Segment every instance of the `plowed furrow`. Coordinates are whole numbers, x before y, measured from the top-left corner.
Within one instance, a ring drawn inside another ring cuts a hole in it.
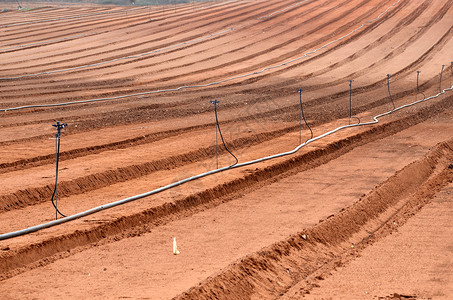
[[[240,193],[244,189],[287,172],[296,168],[300,171],[310,169],[337,158],[358,146],[387,137],[419,123],[431,117],[452,106],[451,96],[435,104],[420,110],[418,113],[367,129],[359,133],[332,143],[322,148],[305,153],[275,164],[263,169],[255,171],[245,176],[191,196],[171,204],[167,204],[147,210],[135,215],[125,216],[116,220],[99,225],[83,232],[79,231],[52,238],[38,244],[16,250],[12,253],[0,255],[0,266],[3,280],[17,273],[22,268],[46,257],[50,257],[59,252],[65,252],[70,249],[86,245],[93,245],[101,240],[112,237],[111,241],[117,240],[126,237],[125,231],[134,227],[140,227],[139,232],[147,232],[143,224],[155,222],[160,218],[194,208],[203,204],[208,203],[220,197],[231,196]],[[35,249],[39,249],[41,255],[36,255]],[[53,257],[48,263],[57,257]],[[225,197],[223,201],[228,201]]]
[[[110,85],[113,83],[111,82],[107,83]],[[161,79],[164,80],[166,80],[166,78]],[[167,77],[167,79],[168,79],[168,78]]]
[[[186,29],[186,26],[178,26],[172,25],[173,27],[163,29],[157,32],[153,32],[153,34],[157,34],[165,30],[172,30],[175,28],[180,28],[184,30],[177,33],[179,34],[188,32],[192,32],[192,31],[199,28],[188,27],[190,28]],[[225,15],[225,12],[221,12],[223,13],[215,16],[216,17],[224,17],[221,19],[210,21],[213,22],[222,22],[231,20],[231,16]],[[258,15],[255,10],[251,12],[255,13],[255,14],[239,21],[235,20],[235,22],[243,23],[244,22],[255,19]],[[141,45],[145,42],[141,42],[139,44],[129,45],[123,48],[121,47],[115,47],[115,51],[129,50],[132,47]],[[109,52],[100,52],[95,54],[97,58],[102,54],[106,54]],[[236,23],[227,23],[223,28],[227,28]],[[156,39],[148,41],[146,43],[156,42],[162,40],[161,39]],[[62,68],[69,68],[77,65],[66,65]],[[193,21],[190,23],[186,20],[183,21],[193,27]],[[133,55],[137,54],[137,52],[131,52],[126,55]],[[149,48],[144,51],[145,52],[150,51],[155,49]],[[207,22],[207,25],[205,21],[204,27],[212,24]],[[112,59],[117,58],[116,56],[107,58],[108,59]],[[100,61],[91,61],[88,63],[95,63]],[[37,67],[41,66],[45,66],[48,64],[40,65],[38,63]],[[82,57],[80,58],[87,58],[92,56]],[[87,50],[92,50],[97,48],[93,48],[91,49],[86,49]],[[163,45],[163,47],[168,46],[168,45]],[[239,16],[233,16],[236,18]],[[207,34],[206,32],[201,34]],[[66,61],[60,61],[61,63]],[[52,62],[52,65],[56,63]],[[49,69],[45,71],[53,70]],[[243,9],[240,10],[242,13]],[[65,53],[68,54],[73,54],[71,53]]]
[[[296,282],[306,281],[306,286],[298,291],[297,296],[303,298],[303,294],[309,294],[310,289],[316,286],[316,280],[309,278],[323,268],[327,272],[342,266],[342,261],[354,259],[358,252],[370,245],[375,233],[379,232],[381,238],[395,231],[404,223],[404,219],[412,216],[433,198],[435,194],[453,180],[453,173],[443,166],[453,155],[453,141],[449,140],[438,145],[424,157],[400,170],[366,196],[362,197],[359,201],[315,225],[289,237],[283,241],[276,243],[233,263],[219,274],[205,280],[173,299],[209,299],[213,297],[223,299],[241,297],[251,298],[259,297],[280,299]],[[398,209],[392,216],[387,215],[396,208]],[[324,280],[323,275],[318,275],[318,280]],[[350,249],[356,247],[360,250]],[[386,217],[389,219],[379,220]]]

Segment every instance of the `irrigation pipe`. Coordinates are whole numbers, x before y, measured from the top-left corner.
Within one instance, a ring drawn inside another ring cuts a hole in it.
[[[402,0],[398,0],[375,18],[364,23],[350,32],[337,39],[326,44],[301,56],[274,66],[266,67],[261,70],[228,78],[214,82],[204,84],[181,86],[177,88],[165,89],[151,91],[118,96],[84,100],[73,101],[60,103],[46,104],[30,105],[0,109],[3,112],[19,110],[23,109],[36,108],[57,107],[78,104],[83,104],[95,102],[108,101],[123,99],[133,97],[148,95],[167,92],[177,92],[185,89],[202,88],[219,85],[227,82],[260,74],[270,70],[283,67],[294,62],[298,61],[327,47],[342,40],[358,31],[367,25],[378,20],[392,8],[398,4]]]
[[[68,125],[65,123],[61,123],[57,121],[55,125],[51,125],[57,128],[57,133],[55,137],[56,143],[56,168],[55,185],[52,196],[51,197],[51,202],[54,207],[56,211],[56,219],[58,219],[58,215],[59,213],[62,217],[66,217],[58,208],[57,204],[58,198],[58,177],[59,165],[60,145],[61,133],[61,129],[65,128]]]
[[[295,148],[293,150],[268,156],[250,161],[216,169],[190,177],[184,179],[156,189],[148,192],[123,199],[103,205],[66,217],[56,220],[16,231],[3,234],[0,235],[0,240],[4,240],[19,236],[24,235],[67,222],[93,214],[117,206],[159,193],[191,181],[228,170],[258,163],[273,159],[290,155],[295,153],[303,147],[311,143],[342,130],[349,128],[361,126],[377,124],[379,122],[379,118],[386,116],[403,109],[438,97],[448,91],[453,90],[453,86],[450,87],[433,96],[404,105],[373,117],[373,121],[357,124],[351,124],[338,127],[332,130],[313,138],[309,139]]]
[[[305,116],[303,108],[302,99],[302,89],[300,89],[298,90],[299,94],[300,117],[299,122],[299,144],[302,144],[301,140],[302,124],[302,119],[303,119],[305,124],[309,130],[310,132],[310,137],[307,141],[313,138],[313,132],[306,119]]]
[[[218,131],[222,141],[223,145],[227,151],[235,160],[234,164],[233,164],[228,167],[231,168],[238,164],[238,159],[230,150],[227,146],[223,137],[220,126],[218,118],[217,107],[219,102],[216,98],[215,100],[210,102],[213,104],[214,104],[215,110],[216,131],[216,151],[217,169],[218,167],[218,157],[217,138],[217,131]]]

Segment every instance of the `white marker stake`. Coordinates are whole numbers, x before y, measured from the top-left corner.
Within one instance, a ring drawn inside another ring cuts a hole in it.
[[[176,255],[180,254],[180,253],[177,248],[176,237],[174,237],[173,240],[173,254]]]

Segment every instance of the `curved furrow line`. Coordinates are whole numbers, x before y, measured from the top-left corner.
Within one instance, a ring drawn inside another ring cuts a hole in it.
[[[75,29],[79,30],[77,33],[85,32],[89,30],[95,29],[97,32],[101,29],[107,28],[108,29],[120,25],[128,25],[137,23],[137,20],[143,23],[142,21],[149,21],[149,12],[144,12],[135,17],[129,16],[121,16],[115,19],[108,18],[102,19],[95,19],[88,21],[82,21],[75,23],[65,23],[60,26],[38,27],[36,30],[32,29],[25,30],[22,32],[25,35],[20,35],[21,33],[17,32],[11,32],[10,35],[15,39],[34,38],[38,37],[43,34],[47,35],[61,32],[62,30]]]
[[[110,85],[111,87],[111,85],[110,81],[108,85]]]
[[[79,26],[66,26],[64,29],[60,28],[55,28],[51,30],[44,30],[41,32],[31,34],[26,32],[27,36],[23,36],[13,35],[15,41],[24,39],[31,40],[33,43],[25,44],[21,44],[13,43],[2,46],[7,48],[0,49],[3,54],[14,52],[30,52],[28,49],[47,46],[54,43],[53,39],[66,37],[69,35],[80,35],[84,37],[88,37],[96,35],[106,34],[114,32],[114,30],[126,30],[148,23],[149,19],[144,17],[142,22],[125,22],[123,19],[113,24],[110,22],[95,23],[97,24],[89,23],[91,24],[84,23]],[[46,35],[45,40],[42,40],[41,36]],[[99,24],[102,24],[106,26],[96,26]],[[35,47],[30,47],[31,45]],[[53,36],[48,37],[49,35]]]
[[[30,11],[15,11],[14,14],[9,16],[9,18],[3,18],[3,21],[7,21],[7,23],[0,24],[0,27],[7,24],[17,23],[21,23],[27,21],[37,21],[41,20],[47,16],[50,18],[58,18],[66,16],[72,16],[75,14],[85,14],[95,12],[111,11],[112,8],[97,6],[99,7],[86,7],[68,8],[48,8],[51,10],[34,9]]]
[[[39,73],[31,74],[25,74],[17,76],[13,79],[18,79],[65,72],[70,72],[94,68],[98,71],[104,64],[112,64],[124,60],[130,60],[142,57],[156,56],[158,54],[169,53],[182,47],[187,48],[193,45],[201,43],[214,37],[227,34],[233,30],[232,28],[221,31],[210,34],[206,32],[202,32],[186,37],[181,37],[180,39],[169,41],[159,45],[155,45],[139,52],[135,51],[133,52],[125,53],[124,50],[134,47],[149,44],[158,40],[163,42],[165,38],[158,38],[154,41],[142,41],[130,47],[125,46],[124,49],[114,49],[120,53],[119,55],[101,58],[98,57],[104,53],[99,53],[83,56],[78,54],[78,59],[94,58],[95,59],[84,65],[67,65],[65,69],[60,69],[61,66],[57,66]],[[38,65],[34,65],[34,67],[45,66],[49,65],[53,66],[55,62],[49,62]],[[59,63],[68,62],[73,62],[73,59],[68,58],[68,59],[59,61]],[[74,51],[73,53],[67,51],[64,55],[66,56],[78,53],[78,51]],[[184,33],[190,33],[194,30],[187,30],[175,36],[180,36]],[[85,49],[87,50],[100,49],[100,46],[99,46]],[[114,41],[103,46],[109,46],[117,42]],[[21,68],[16,68],[12,69],[8,69],[8,71],[17,69],[21,71]],[[110,53],[113,51],[106,51],[105,53]],[[7,80],[11,80],[10,76]]]
[[[81,39],[79,38],[90,36],[87,34],[81,34],[70,36],[65,35],[67,34],[62,34],[58,36],[53,37],[55,38],[51,40],[37,41],[26,44],[20,45],[11,46],[13,45],[2,45],[2,47],[6,47],[7,48],[2,48],[0,49],[0,53],[9,53],[18,51],[26,49],[30,49],[40,47],[44,45],[52,45],[66,41],[70,40]]]
[[[108,14],[123,13],[123,12],[136,11],[143,9],[142,7],[135,7],[137,8],[132,8],[124,10],[123,9],[115,10],[111,10],[103,12],[91,13],[82,15],[78,15],[74,16],[74,15],[63,17],[58,17],[51,19],[39,19],[35,20],[16,23],[2,24],[0,24],[1,28],[6,28],[26,25],[39,26],[41,26],[36,24],[40,24],[50,22],[53,26],[58,24],[59,21],[68,22],[67,20],[82,19],[86,17],[90,18],[96,16],[96,18],[101,15],[107,15],[109,18]]]
[[[278,69],[270,73],[264,73],[257,75],[252,78],[247,79],[240,84],[253,84],[264,79],[273,77],[275,75],[279,75],[291,70],[299,68],[304,65],[315,61],[333,53],[338,50],[342,48],[347,47],[350,43],[359,39],[365,36],[376,28],[388,19],[395,15],[407,6],[410,2],[404,2],[396,7],[390,12],[389,12],[380,19],[380,22],[376,22],[366,26],[360,31],[351,36],[347,39],[338,44],[324,50],[320,53],[313,57],[307,56],[307,58],[298,62],[294,62],[290,65],[285,65],[285,69]],[[301,51],[307,50],[305,46],[293,52],[293,55],[300,55]],[[226,84],[223,86],[235,86],[239,83],[232,83],[230,84]],[[309,46],[314,47],[318,45],[314,43]],[[248,89],[249,91],[254,90],[252,89]]]
[[[229,16],[225,16],[225,11],[214,15],[223,18],[218,20],[211,20],[209,24],[205,22],[201,26],[190,28],[192,27],[187,28],[187,26],[181,26],[181,24],[171,23],[173,27],[167,28],[162,28],[157,31],[153,29],[152,34],[156,35],[160,33],[165,32],[171,29],[182,29],[174,35],[179,35],[183,33],[187,33],[211,25],[212,22],[218,22],[229,21],[229,23],[225,25],[225,29],[232,24],[234,24]],[[125,50],[130,51],[130,48],[147,44],[165,39],[165,37],[161,37],[145,41],[140,40],[139,42],[131,45],[128,39],[128,46],[115,47],[115,51],[120,52],[123,57]],[[79,59],[95,57],[97,59],[91,62],[98,62],[106,58],[99,59],[99,55],[109,53],[108,51],[99,52],[93,55],[80,56],[80,52],[76,52],[75,53],[73,49],[72,52],[67,52],[59,55],[68,55],[72,54],[77,53]],[[68,59],[63,61],[57,62],[52,62],[41,64],[34,64],[34,67],[44,66],[51,65],[55,65],[55,63],[72,62],[73,60]],[[103,47],[110,45],[108,44],[89,48],[85,48],[84,51],[97,49]],[[14,67],[16,68],[4,69],[4,71],[15,70],[22,70],[24,67]],[[130,52],[126,52],[127,56],[137,54],[136,50]],[[145,23],[139,23],[134,26],[146,24],[148,23],[148,17],[144,18]],[[185,18],[184,21],[190,24],[193,24],[193,20]],[[205,20],[205,15],[203,18],[197,15],[193,17],[201,20]],[[107,58],[108,59],[114,58],[112,59],[118,58],[118,55]],[[111,43],[117,44],[117,41],[112,41]],[[68,65],[64,67],[71,67],[75,65]],[[144,51],[148,51],[154,48],[149,48]],[[49,70],[57,69],[59,67],[55,67]],[[240,20],[241,23],[248,19],[243,19],[245,20]],[[244,9],[239,9],[242,11]]]
[[[15,39],[27,37],[26,38],[34,37],[38,36],[40,32],[47,34],[52,33],[56,33],[60,32],[62,27],[72,26],[69,28],[79,28],[80,31],[86,31],[92,27],[98,30],[101,24],[108,28],[114,25],[123,24],[127,24],[127,22],[133,22],[137,19],[148,22],[150,19],[150,11],[146,11],[138,14],[137,15],[139,18],[128,15],[120,16],[114,19],[110,18],[106,18],[102,19],[96,18],[88,22],[84,20],[70,23],[67,22],[57,27],[53,25],[47,26],[49,27],[39,26],[35,29],[26,28],[23,32],[27,36],[19,36],[20,32],[10,31],[10,35]],[[156,12],[156,16],[159,16],[159,12]]]
[[[365,4],[365,1],[363,1],[362,4]],[[349,13],[352,11],[350,10],[347,12]],[[312,31],[312,33],[314,32],[316,31]],[[320,28],[316,29],[319,30],[319,29]],[[343,16],[344,16],[344,15],[343,14]],[[211,69],[212,69],[212,68],[211,67]],[[110,84],[110,83],[109,82],[109,84]]]
[[[346,78],[358,78],[364,75],[368,74],[381,64],[404,53],[405,50],[420,40],[425,33],[436,23],[440,20],[437,17],[430,20],[429,24],[419,29],[418,33],[410,37],[408,40],[391,51],[383,58],[372,63],[372,64],[361,69],[348,74],[343,78],[326,83],[313,85],[309,86],[310,89],[321,89],[330,86],[344,83]],[[418,67],[425,61],[436,53],[442,50],[444,45],[452,38],[452,25],[438,41],[419,58],[414,61],[408,66],[391,75],[396,76],[400,75],[402,76],[406,76],[411,72],[415,72]],[[444,17],[451,7],[451,3],[447,3],[439,12],[436,16]],[[357,59],[358,55],[351,60]],[[304,77],[309,79],[309,76]]]
[[[302,25],[294,26],[278,33],[274,35],[265,37],[265,38],[260,40],[260,44],[261,43],[274,40],[283,34],[292,32],[300,28],[299,27],[309,23],[322,17],[319,15],[312,18],[308,20],[303,22]],[[204,63],[223,56],[223,55],[241,51],[251,46],[255,46],[257,42],[251,43],[229,51],[228,53],[222,53],[199,60],[199,63]],[[285,20],[300,18],[318,10],[331,3],[335,0],[327,0],[321,4],[311,8],[291,18],[285,18]],[[196,51],[189,54],[192,56],[196,56],[217,48],[221,48],[226,47],[230,44],[233,44],[237,41],[232,40],[221,43],[214,48],[210,47],[205,47],[201,50]],[[141,65],[140,68],[145,68],[157,66],[161,65],[165,65],[168,61],[163,61],[145,65]],[[189,66],[196,64],[195,63],[191,63],[189,64],[185,64],[169,69],[163,69],[156,72],[171,70]],[[116,67],[120,65],[125,65],[128,63],[135,63],[143,61],[145,59],[138,59],[122,64],[118,64],[112,67]],[[187,55],[183,55],[179,57],[171,60],[173,61],[177,59],[186,59],[189,57]],[[245,39],[242,35],[241,37],[235,38],[239,40]],[[246,27],[243,27],[238,30],[244,31]],[[240,23],[247,21],[248,20],[241,20]],[[336,8],[341,7],[341,2]],[[108,75],[114,74],[116,73],[108,73]],[[176,51],[172,51],[167,53],[172,53]],[[348,2],[346,0],[343,4]]]
[[[289,44],[298,42],[302,38],[309,38],[311,34],[315,34],[320,30],[325,27],[333,24],[334,21],[339,21],[347,15],[354,12],[355,7],[346,12],[341,16],[336,18],[332,21],[327,22],[308,32],[298,37],[296,37],[267,49],[258,52],[220,65],[190,72],[175,76],[161,77],[158,81],[169,81],[175,79],[179,79],[183,76],[187,77],[205,73],[211,71],[215,71],[219,69],[229,67],[234,64],[239,65],[247,61],[253,61],[258,56],[268,56],[270,51],[274,51]],[[226,73],[223,73],[222,76],[214,76],[208,77],[210,81],[220,80],[226,77],[228,78],[259,69],[271,65],[276,64],[293,57],[325,42],[333,38],[331,35],[322,37],[319,39],[303,46],[289,53],[282,54],[275,58],[267,60],[258,64]],[[362,18],[361,17],[341,27],[345,29],[345,30],[358,23]],[[205,81],[200,80],[200,81],[186,83],[189,85],[201,84]],[[153,84],[155,81],[141,81],[146,85]],[[188,64],[176,67],[173,69],[178,69],[182,67],[191,66]],[[364,13],[363,17],[368,16],[373,13]],[[362,1],[360,5],[365,5],[368,1]],[[165,70],[159,70],[160,73]]]
[[[210,20],[210,23],[206,24],[203,26],[210,25],[213,23],[230,19],[230,16],[226,16],[224,19],[218,20]],[[211,17],[223,16],[227,13],[223,10],[224,11],[220,11],[214,16],[209,16],[209,19],[213,18]],[[236,12],[237,11],[241,12],[242,15],[248,12],[242,7],[239,8],[234,8]],[[184,19],[180,19],[188,23],[190,23],[194,20],[188,19],[186,16]],[[255,5],[250,4],[250,8],[254,8],[253,13],[257,14]],[[180,25],[172,25],[174,26],[170,28],[179,28],[182,26]],[[191,18],[199,18],[200,20],[201,16],[195,15]],[[184,31],[182,32],[189,32],[194,29],[192,28],[191,28]],[[117,48],[117,50],[126,50],[127,48],[123,47],[125,48]],[[169,29],[167,28],[159,31],[158,33]],[[230,23],[225,26],[231,26],[231,24],[235,24],[230,22]],[[133,51],[132,53],[128,53],[131,55],[135,54]],[[204,21],[206,18],[206,16],[203,16]],[[243,22],[247,20],[242,20],[239,22]],[[103,54],[101,53],[97,53],[96,55]],[[149,41],[145,43],[148,43],[153,41]],[[172,23],[168,23],[170,24],[174,24],[173,21]],[[180,22],[175,22],[178,23]]]
[[[392,74],[392,78],[396,78],[401,77],[403,78],[415,73],[423,64],[424,62],[428,61],[433,57],[439,52],[444,49],[444,46],[450,41],[453,36],[453,26],[451,26],[447,32],[433,45],[418,58],[408,65],[403,68]],[[344,84],[346,78],[357,78],[368,73],[369,73],[375,69],[379,63],[387,62],[389,58],[390,59],[398,54],[403,53],[407,46],[408,45],[403,45],[396,49],[396,54],[392,52],[388,54],[385,58],[378,61],[374,63],[370,66],[355,72],[349,74],[340,80],[335,80],[327,84],[319,84],[307,86],[308,89],[320,89],[335,85]],[[385,85],[386,79],[380,81],[381,84],[376,86],[375,85],[366,87],[367,89],[380,86]],[[412,42],[408,40],[407,44],[412,44]]]
[[[336,62],[328,67],[306,74],[297,75],[300,80],[307,79],[322,75],[328,72],[347,64],[360,57],[385,41],[390,39],[395,34],[403,29],[403,27],[415,21],[421,12],[427,8],[428,0],[424,5],[420,6],[413,13],[403,20],[389,32],[379,38],[365,47],[359,50],[344,60]],[[395,56],[403,51],[422,37],[430,28],[433,25],[446,15],[451,4],[447,2],[425,26],[421,26],[416,33],[409,38],[410,39],[390,53],[387,59]],[[304,89],[311,90],[319,89],[336,85],[342,85],[347,79],[356,78],[370,72],[380,64],[377,62],[365,69],[349,74],[345,75],[341,78],[326,83],[315,85],[305,85]],[[327,55],[327,50],[326,52],[293,65],[283,70],[279,70],[272,74],[261,75],[249,80],[247,83],[251,84],[272,76],[285,74],[287,72],[323,58]],[[429,53],[442,50],[442,46],[449,40],[449,34],[447,31],[436,44],[422,56],[426,56]],[[404,75],[407,75],[423,62],[423,59],[419,58],[412,64],[410,68],[405,68]],[[380,86],[386,83],[385,79],[379,81],[379,84],[367,85],[365,88],[370,89]],[[333,51],[345,46],[345,44],[341,44],[328,51]],[[300,88],[300,86],[293,85],[289,82],[287,86],[294,86],[294,88]],[[245,90],[252,93],[258,90],[250,89]],[[360,87],[361,91],[364,87]],[[369,27],[370,31],[373,29]]]
[[[237,71],[226,73],[225,77],[231,77],[243,73],[252,72],[255,70],[274,64],[282,63],[282,59],[289,59],[323,43],[332,39],[335,35],[333,32],[332,36],[325,36],[288,53],[282,54],[276,58],[248,67],[248,68]],[[301,38],[307,37],[304,34],[289,41],[276,45],[271,48],[259,52],[249,56],[245,59],[237,60],[214,68],[204,69],[202,72],[213,71],[217,68],[227,67],[232,63],[240,64],[247,60],[253,60],[258,55],[265,56],[269,54],[269,51],[277,50],[281,47],[296,42]],[[365,13],[360,17],[341,27],[341,30],[346,30],[359,23],[361,18],[367,17],[378,10],[378,8],[374,8],[370,13]],[[309,34],[315,34],[324,27],[333,24],[330,22],[321,26],[320,26],[309,32]],[[335,18],[335,21],[339,21],[349,13],[349,14],[353,12],[355,8],[352,8],[342,15],[342,16]],[[193,73],[183,74],[188,76],[197,74],[198,73],[192,72]],[[218,80],[222,78],[214,76],[212,80]],[[365,6],[366,2],[365,1],[360,4]],[[362,34],[362,31],[358,33],[358,35]],[[347,39],[343,44],[348,42]],[[167,80],[167,78],[163,78],[163,80]],[[171,76],[168,80],[172,79]],[[400,6],[397,8],[401,9]]]
[[[80,22],[80,24],[65,24],[64,30],[77,30],[76,33],[82,33],[91,30],[96,30],[96,32],[103,29],[111,29],[112,25],[120,26],[121,24],[125,28],[132,26],[136,24],[135,19],[131,19],[130,17],[124,17],[117,20],[113,24],[109,19],[103,20],[94,20],[89,23],[84,22]],[[41,35],[57,34],[57,36],[60,36],[62,29],[59,27],[51,27],[49,28],[39,28],[35,30],[25,31],[23,35],[19,35],[15,33],[11,33],[11,38],[7,40],[10,42],[18,40],[28,39],[27,40],[35,38]],[[150,19],[146,16],[143,16],[138,24],[144,24]],[[8,45],[14,45],[13,43]]]
[[[167,19],[163,19],[160,10],[155,10],[151,16],[150,10],[138,14],[143,20],[149,21],[151,17],[155,17],[160,21],[165,21],[165,23],[161,23],[159,27],[161,27],[167,24],[174,25],[175,29],[178,26],[173,24],[178,23],[181,21],[187,21],[187,16],[193,16],[190,18],[197,18],[197,17],[201,18],[199,15],[195,14],[190,10],[188,8],[188,13],[173,21],[168,21]],[[101,23],[95,23],[98,24],[114,24],[118,22],[124,22],[124,20],[131,20],[130,16],[120,16],[119,21],[118,19],[106,18],[106,20]],[[38,26],[37,30],[47,33],[51,32],[55,27],[53,25],[48,27]],[[77,23],[80,23],[83,27],[90,26],[91,23],[87,24],[86,21],[81,21]],[[30,34],[31,31],[34,35],[28,35],[32,37],[38,34],[34,31],[29,29],[24,32]],[[72,23],[66,23],[61,25],[64,27]],[[96,18],[90,22],[95,22],[100,19]],[[13,36],[16,37],[18,36],[18,33],[14,32]],[[172,15],[168,19],[172,19],[176,17]]]
[[[422,5],[419,6],[403,19],[399,21],[397,25],[383,35],[375,38],[376,39],[360,49],[355,49],[353,54],[324,68],[313,71],[306,75],[302,75],[302,79],[311,77],[315,77],[323,75],[329,71],[343,66],[368,53],[381,44],[391,39],[395,35],[405,29],[404,27],[416,22],[424,10],[428,9],[429,5],[433,2],[429,0],[425,0]],[[306,65],[321,59],[330,53],[329,51],[333,52],[346,46],[349,44],[340,44],[318,55],[290,66],[284,70],[275,71],[275,75],[280,75],[286,72]],[[411,36],[409,40],[418,40],[437,20],[431,18],[428,23],[418,28],[415,34]],[[436,18],[442,18],[446,12],[441,9],[436,14]],[[369,28],[368,26],[367,30],[367,34],[371,34],[371,31],[378,27]],[[366,32],[361,32],[365,34]]]
[[[1,38],[6,42],[15,42],[16,40],[27,39],[27,40],[35,38],[42,34],[46,34],[57,33],[61,28],[60,26],[56,26],[52,24],[48,26],[38,26],[35,28],[27,28],[15,30],[7,30],[2,33]],[[75,23],[66,23],[63,27],[71,26],[72,28],[85,27],[89,26],[93,24],[98,26],[104,24],[109,23],[108,18],[104,19],[94,19],[88,22],[83,21]],[[123,16],[121,16],[120,19],[115,19],[115,22],[124,22],[124,20],[132,21],[134,18]]]
[[[299,39],[300,38],[296,38],[291,41],[282,43],[277,46],[273,46],[272,48],[261,51],[257,54],[250,55],[246,57],[214,67],[207,68],[180,75],[169,77],[161,77],[159,80],[160,82],[165,81],[169,81],[175,79],[180,79],[181,76],[191,76],[204,73],[208,71],[213,71],[218,69],[227,67],[234,63],[237,64],[241,63],[245,61],[254,59],[258,55],[263,55],[267,54],[271,50],[275,50]],[[161,70],[155,72],[160,74],[163,71],[178,69],[182,67],[187,67],[196,64],[194,63],[190,64],[185,64],[181,66],[174,67]],[[228,73],[224,76],[231,76],[253,69],[249,68],[247,69],[242,69],[238,71]],[[141,82],[141,85],[149,85],[154,83],[155,81],[145,80]],[[266,65],[280,59],[281,55],[279,58],[271,61],[267,61],[259,65],[260,66]],[[219,54],[214,57],[210,57],[204,60],[209,61],[215,58],[221,57],[225,54]],[[317,44],[321,43],[331,37],[326,37],[328,38],[323,38],[313,43],[313,44]],[[198,81],[196,82],[192,82],[187,85],[189,85],[202,83],[202,81]],[[311,34],[315,33],[321,28],[317,28],[309,33]],[[234,51],[231,51],[228,53],[232,53],[236,51],[239,51],[244,48],[240,48]],[[210,77],[210,80],[215,80],[219,78],[215,77]],[[362,1],[362,5],[366,4],[366,1]],[[169,85],[165,87],[167,88],[174,87]],[[350,13],[354,10],[352,9],[346,13]],[[112,75],[116,73],[109,73],[106,75]],[[141,68],[146,68],[146,66],[141,66]],[[258,68],[256,65],[252,68]],[[275,39],[276,35],[271,38]],[[308,47],[304,47],[305,50]],[[145,75],[149,73],[144,73]],[[327,24],[326,25],[330,24],[330,22]],[[202,63],[203,61],[199,62]]]
[[[323,11],[296,25],[289,28],[285,28],[284,30],[260,40],[240,46],[223,53],[219,53],[191,63],[184,63],[189,58],[185,55],[171,60],[182,60],[183,64],[175,66],[171,68],[159,69],[152,72],[154,73],[159,73],[178,69],[195,65],[202,65],[207,62],[220,58],[227,54],[230,55],[241,51],[249,47],[257,46],[260,44],[275,40],[285,34],[297,31],[299,29],[305,25],[321,19],[330,13],[340,8],[351,1],[344,1],[325,11]],[[268,52],[287,45],[300,39],[300,38],[307,37],[326,26],[330,25],[332,21],[328,20],[317,28],[301,36],[294,38],[289,41],[279,42],[279,44],[269,49],[267,49],[227,63],[196,71],[179,75],[177,76],[190,76],[226,67],[232,64],[237,64],[251,59]],[[337,3],[333,1],[327,1],[307,11],[303,11],[298,17],[303,17],[311,13],[315,13],[331,3]],[[149,65],[141,64],[139,69],[143,69],[160,65],[164,66],[169,61],[163,61]],[[208,47],[204,47],[203,50],[191,53],[191,56],[196,57],[212,49]],[[234,45],[235,41],[229,41],[226,43],[215,47],[221,48],[226,47],[229,43]],[[126,63],[132,63],[143,62],[144,59],[139,59]],[[166,81],[173,79],[172,77],[166,77],[161,80]],[[113,75],[117,72],[109,72],[104,75]],[[241,69],[235,73],[228,73],[228,75],[240,73]],[[152,83],[152,81],[146,81],[144,84]],[[148,75],[151,73],[145,73],[142,75]],[[351,11],[344,13],[344,16]],[[361,4],[365,4],[364,0]],[[243,37],[239,37],[239,39],[243,39]]]

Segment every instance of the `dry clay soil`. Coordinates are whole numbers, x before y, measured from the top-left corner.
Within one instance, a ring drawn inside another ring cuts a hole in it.
[[[256,0],[203,2],[166,6],[112,6],[26,2],[20,12],[14,3],[0,4],[0,217],[0,299],[453,299],[453,226],[453,90],[453,0],[320,0],[296,1]],[[58,173],[58,219],[149,191],[220,167],[226,170],[52,227],[10,238],[4,234],[56,220],[56,212],[51,202],[56,180],[56,121],[67,123],[61,134]],[[230,168],[237,160],[242,163],[295,149],[302,144],[296,152],[251,164]],[[174,255],[172,249],[175,236],[180,254]],[[219,101],[215,115],[213,100]],[[332,134],[316,138],[334,129]]]

